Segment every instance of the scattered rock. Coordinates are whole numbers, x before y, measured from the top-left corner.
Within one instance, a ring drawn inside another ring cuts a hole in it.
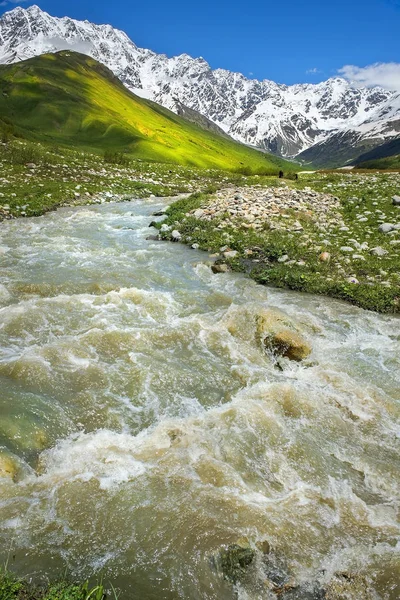
[[[233,259],[233,258],[237,257],[238,253],[237,251],[231,250],[229,251],[227,251],[223,254],[225,258],[229,259]]]
[[[278,258],[278,262],[280,263],[284,263],[288,261],[289,260],[289,256],[285,254],[285,255],[282,256]]]
[[[382,223],[378,228],[381,233],[389,233],[395,229],[396,228],[394,224],[386,223]]]
[[[340,247],[340,249],[342,252],[350,253],[354,252],[354,248],[349,246],[344,246]]]
[[[377,246],[379,247],[372,248],[370,252],[373,255],[381,257],[386,255],[389,253],[384,248]]]
[[[172,241],[176,242],[180,241],[182,237],[180,232],[177,230],[173,230],[171,234],[171,237]]]
[[[322,252],[319,256],[319,261],[321,262],[325,262],[329,263],[331,258],[331,254],[328,252]]]
[[[196,250],[199,249],[199,244],[197,243],[193,243],[195,244],[192,244],[191,248]]]
[[[392,204],[395,206],[400,206],[400,196],[399,196],[396,195],[392,197]]]

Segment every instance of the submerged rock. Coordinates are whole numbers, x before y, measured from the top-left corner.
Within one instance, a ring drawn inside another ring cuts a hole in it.
[[[252,563],[255,557],[255,551],[250,546],[237,544],[232,544],[227,547],[222,549],[214,558],[214,563],[218,570],[223,574],[224,578],[234,584],[240,581],[245,575],[248,568]]]
[[[6,452],[0,451],[0,478],[7,478],[15,480],[19,469],[19,466],[16,460]]]
[[[327,600],[346,600],[348,598],[360,600],[370,600],[375,597],[375,596],[365,577],[359,574],[344,572],[342,573],[336,573],[329,583],[325,587],[325,594],[324,598]]]
[[[229,268],[227,264],[225,263],[217,263],[212,265],[211,269],[214,274],[223,273],[225,273],[229,271]]]

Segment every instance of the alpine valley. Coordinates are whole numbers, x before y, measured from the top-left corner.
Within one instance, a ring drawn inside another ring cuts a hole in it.
[[[125,33],[108,25],[96,25],[86,21],[77,21],[67,17],[54,18],[35,5],[25,9],[18,7],[4,14],[0,21],[0,63],[10,64],[40,55],[69,49],[91,56],[106,66],[134,93],[157,103],[202,125],[212,123],[236,140],[286,158],[291,158],[320,167],[358,163],[359,158],[373,151],[375,159],[387,156],[387,148],[400,137],[400,94],[379,87],[369,88],[356,87],[344,79],[335,77],[318,84],[283,85],[267,80],[248,79],[244,75],[221,69],[212,70],[204,58],[193,58],[186,54],[170,58],[136,46]]]

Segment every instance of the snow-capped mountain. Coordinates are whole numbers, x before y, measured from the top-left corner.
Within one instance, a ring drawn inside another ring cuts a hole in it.
[[[205,116],[237,140],[260,147],[285,157],[294,157],[314,146],[320,147],[328,139],[340,138],[350,130],[355,136],[383,141],[399,135],[400,108],[393,92],[379,88],[356,88],[342,78],[333,78],[317,85],[303,84],[288,86],[265,80],[248,79],[244,75],[221,69],[212,70],[204,58],[193,58],[186,54],[170,58],[136,46],[125,33],[108,25],[99,25],[67,18],[55,18],[33,6],[27,9],[17,8],[4,14],[0,21],[0,63],[12,63],[45,53],[68,49],[88,54],[104,64],[131,90],[141,96],[149,98],[176,112],[183,105]]]

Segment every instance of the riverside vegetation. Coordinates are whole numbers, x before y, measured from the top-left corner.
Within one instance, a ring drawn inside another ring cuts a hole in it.
[[[196,248],[208,250],[217,261],[214,271],[245,270],[258,282],[311,293],[324,294],[343,299],[365,308],[382,312],[399,312],[400,308],[400,209],[399,202],[400,174],[367,174],[319,173],[302,175],[299,181],[280,182],[269,179],[247,188],[228,188],[215,194],[196,194],[172,204],[167,213],[167,220],[159,226],[161,238],[189,243]]]
[[[90,204],[154,196],[191,195],[172,204],[168,210],[161,237],[165,239],[171,238],[173,230],[178,230],[179,240],[217,255],[213,257],[235,270],[246,270],[257,282],[313,293],[330,295],[378,312],[398,312],[400,308],[400,282],[399,263],[400,241],[400,208],[392,198],[400,194],[400,175],[396,173],[353,173],[333,172],[303,173],[297,181],[290,176],[283,181],[274,176],[248,175],[211,168],[205,169],[190,166],[151,162],[129,158],[118,152],[107,152],[103,158],[97,154],[14,139],[0,144],[0,219],[41,215],[60,206]]]

